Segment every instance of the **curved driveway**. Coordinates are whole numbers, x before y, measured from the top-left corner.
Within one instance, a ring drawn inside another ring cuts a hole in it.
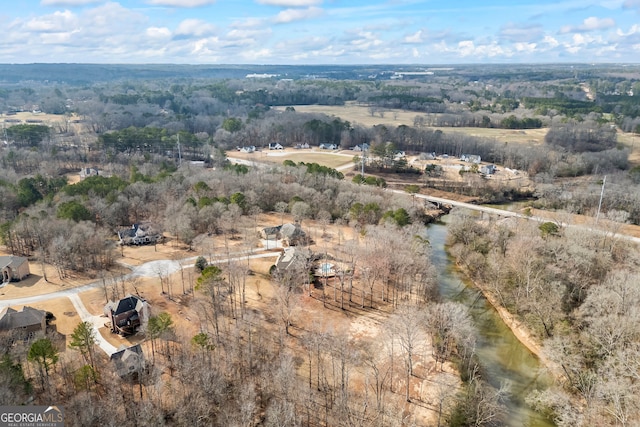
[[[86,321],[93,325],[96,338],[96,342],[105,353],[110,356],[118,350],[118,349],[106,340],[99,332],[100,327],[104,326],[106,319],[103,315],[93,315],[87,310],[79,296],[79,294],[98,287],[102,285],[102,281],[97,281],[77,287],[40,295],[12,299],[0,300],[0,309],[8,306],[21,305],[27,305],[62,297],[68,297],[82,321]],[[190,257],[179,261],[175,260],[157,260],[148,262],[132,268],[131,272],[122,276],[123,278],[146,277],[156,277],[160,272],[164,275],[175,273],[183,266],[192,266],[197,257]],[[267,252],[249,256],[234,256],[233,258],[216,260],[212,263],[217,263],[250,259],[272,257],[278,257],[278,252]]]

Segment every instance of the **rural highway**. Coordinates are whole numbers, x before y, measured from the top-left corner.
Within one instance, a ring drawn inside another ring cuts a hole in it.
[[[443,198],[420,194],[415,194],[414,197],[434,203],[448,205],[454,207],[467,209],[475,211],[503,217],[509,217],[520,218],[535,221],[540,223],[549,222],[554,222],[553,220],[539,216],[531,215],[527,215],[520,213],[501,209],[461,202]],[[564,228],[571,228],[582,229],[598,233],[606,234],[607,232],[595,227],[589,225],[571,224],[560,222],[558,225]],[[620,233],[616,233],[617,236],[636,243],[640,243],[640,238]],[[398,194],[407,195],[406,191],[389,189],[388,191]]]

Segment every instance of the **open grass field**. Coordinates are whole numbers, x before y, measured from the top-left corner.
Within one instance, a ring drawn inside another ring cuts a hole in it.
[[[329,167],[337,169],[342,167],[352,162],[354,153],[348,151],[340,153],[323,151],[316,149],[304,149],[300,150],[294,149],[284,149],[286,150],[271,151],[267,150],[260,152],[248,153],[244,153],[236,151],[230,151],[227,153],[230,158],[240,159],[264,163],[265,162],[278,164],[282,164],[286,160],[290,160],[295,162],[316,163]]]
[[[413,111],[408,111],[397,109],[391,109],[384,112],[381,117],[379,113],[372,115],[367,106],[359,105],[354,102],[348,102],[343,106],[300,105],[295,107],[296,112],[311,113],[321,113],[337,117],[344,120],[367,127],[371,127],[376,125],[397,126],[403,125],[413,126],[415,118],[424,114]],[[439,129],[446,133],[455,132],[480,137],[495,139],[502,142],[533,143],[542,143],[547,132],[546,128],[541,129],[521,130],[472,128],[431,127],[431,129]],[[277,110],[284,110],[284,107],[273,107]]]
[[[9,123],[9,125],[14,123],[6,121],[19,120],[23,123],[36,124],[51,125],[55,123],[60,123],[68,120],[68,117],[64,115],[49,114],[43,113],[23,112],[19,112],[14,115],[6,115],[4,114],[0,115],[0,121]],[[19,124],[17,121],[15,124]]]

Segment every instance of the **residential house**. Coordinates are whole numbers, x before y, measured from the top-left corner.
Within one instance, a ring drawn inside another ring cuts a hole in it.
[[[144,327],[148,319],[149,311],[149,305],[145,300],[139,297],[131,295],[127,295],[126,297],[118,301],[111,301],[104,306],[104,313],[109,320],[111,332],[126,335],[135,333],[139,327]]]
[[[260,237],[263,239],[270,240],[274,240],[278,239],[280,235],[280,231],[282,226],[276,226],[272,227],[266,227],[261,230],[260,231]]]
[[[280,236],[283,245],[288,246],[304,245],[308,243],[308,238],[305,232],[301,228],[299,223],[293,224],[289,223],[281,226],[280,232]]]
[[[0,256],[0,270],[1,278],[0,283],[7,283],[13,281],[20,281],[30,275],[28,259],[24,257],[14,256]]]
[[[369,144],[365,143],[357,145],[356,145],[353,147],[352,148],[353,151],[359,152],[368,151],[369,149]]]
[[[298,149],[309,149],[310,147],[310,145],[309,144],[305,142],[306,143],[299,143],[295,145],[295,148]]]
[[[334,150],[338,149],[338,145],[337,144],[329,143],[321,143],[319,146],[320,149]]]
[[[494,174],[497,170],[496,166],[492,164],[487,164],[489,165],[485,165],[481,166],[479,170],[481,174],[488,175]]]
[[[281,272],[288,270],[295,271],[306,268],[307,264],[311,259],[311,253],[309,250],[292,247],[287,247],[282,251],[276,260],[275,267]]]
[[[30,339],[39,333],[46,333],[46,320],[47,314],[45,311],[26,306],[24,306],[20,311],[7,307],[0,311],[0,331],[6,331],[17,334],[21,339]]]
[[[277,269],[281,271],[289,269],[293,265],[294,265],[297,260],[299,255],[294,247],[288,247],[283,250],[275,261],[275,265]]]
[[[121,245],[135,245],[154,244],[161,240],[162,240],[162,233],[157,230],[153,225],[149,223],[143,224],[134,224],[129,228],[124,228],[118,231],[119,243]]]
[[[256,151],[256,147],[252,145],[253,146],[249,146],[237,147],[238,151],[245,153],[252,153]]]
[[[90,176],[98,176],[99,172],[97,168],[93,168],[87,167],[89,168],[82,168],[80,171],[80,180],[84,180],[86,178]]]
[[[285,148],[279,143],[269,143],[269,150],[282,150]]]
[[[477,155],[467,154],[462,154],[460,158],[461,161],[468,162],[476,164],[479,164],[481,161],[481,156]]]
[[[136,345],[129,347],[122,345],[118,350],[109,357],[111,361],[115,366],[116,373],[122,378],[130,377],[140,373],[145,369],[145,361],[143,352],[140,344],[136,344]]]

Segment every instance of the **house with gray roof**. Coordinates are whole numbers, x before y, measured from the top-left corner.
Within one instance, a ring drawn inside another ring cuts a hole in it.
[[[0,311],[0,331],[4,331],[16,334],[24,339],[28,339],[41,332],[46,334],[46,318],[47,312],[26,306],[19,311],[9,307],[6,307]]]
[[[28,259],[24,257],[14,256],[0,256],[0,271],[1,277],[0,283],[7,283],[13,281],[20,281],[30,275]]]
[[[281,226],[280,233],[280,237],[282,241],[283,245],[290,246],[303,245],[308,243],[308,239],[306,234],[301,228],[299,223],[292,224],[288,223]]]
[[[124,378],[136,375],[143,371],[145,367],[145,361],[143,352],[140,344],[136,344],[136,345],[129,347],[122,345],[117,352],[113,353],[110,357],[111,362],[114,364],[116,372],[121,378]]]

